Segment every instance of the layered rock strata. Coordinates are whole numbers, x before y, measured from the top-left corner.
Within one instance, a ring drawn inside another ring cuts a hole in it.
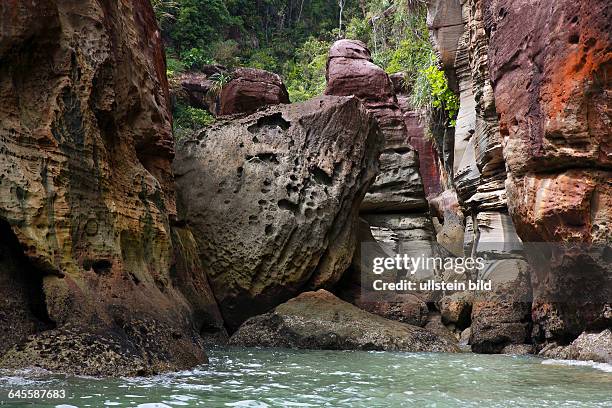
[[[362,218],[371,226],[371,233],[362,235],[359,255],[368,257],[370,252],[384,252],[391,256],[398,254],[407,254],[411,256],[430,256],[433,252],[434,231],[427,212],[428,206],[420,172],[419,152],[410,144],[412,136],[425,151],[423,129],[413,111],[408,119],[400,107],[395,92],[396,88],[401,89],[401,82],[396,78],[395,84],[384,71],[372,62],[370,52],[362,42],[353,40],[339,40],[329,50],[327,65],[327,85],[325,93],[329,95],[354,95],[362,100],[366,108],[375,117],[385,139],[385,148],[380,156],[380,171],[374,183],[367,193],[361,207]],[[368,310],[391,318],[425,324],[426,307],[421,299],[409,294],[391,294],[387,296],[362,296],[361,289],[371,290],[369,275],[372,271],[356,266],[352,271],[354,276],[351,280],[352,294],[343,290],[346,298]],[[390,272],[383,278],[393,282],[398,276]],[[430,185],[436,185],[431,176]],[[359,265],[364,259],[353,262]],[[409,134],[406,123],[411,125]],[[360,278],[362,285],[355,285]]]
[[[610,95],[612,88],[612,36],[610,26],[612,7],[608,1],[593,0],[585,2],[559,1],[552,4],[542,1],[490,1],[483,7],[485,28],[490,37],[488,55],[501,133],[504,138],[504,153],[509,173],[506,181],[509,208],[518,232],[523,239],[532,242],[573,243],[573,245],[548,245],[546,259],[539,258],[538,251],[533,251],[531,260],[536,265],[533,273],[535,337],[538,342],[556,341],[565,342],[574,338],[584,330],[594,330],[612,325],[610,313],[606,313],[612,301],[612,270],[607,259],[612,241],[610,210],[612,202],[612,191],[610,184],[612,164]]]
[[[0,334],[3,366],[36,366],[71,373],[97,375],[131,375],[186,368],[206,361],[200,331],[218,332],[223,326],[198,260],[180,249],[194,246],[193,237],[174,224],[176,214],[172,171],[173,143],[163,48],[152,8],[148,2],[120,2],[100,1],[60,2],[45,0],[2,8],[0,46],[0,230],[1,237]]]

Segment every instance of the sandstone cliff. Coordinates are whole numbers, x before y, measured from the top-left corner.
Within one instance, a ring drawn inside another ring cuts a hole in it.
[[[606,1],[570,2],[484,0],[430,1],[428,22],[444,68],[461,102],[454,136],[446,143],[455,145],[451,164],[453,185],[466,218],[464,248],[474,254],[505,255],[495,267],[504,278],[514,270],[515,284],[503,283],[500,288],[511,293],[502,300],[497,296],[482,299],[484,307],[473,307],[471,342],[475,350],[500,350],[505,342],[569,342],[585,330],[598,330],[611,324],[609,312],[612,286],[612,272],[604,259],[610,243],[610,113],[609,109],[611,60],[610,5]],[[575,243],[574,248],[550,243]],[[489,335],[478,327],[494,328]],[[489,302],[497,302],[499,306],[491,308]]]
[[[193,237],[187,229],[175,226],[176,212],[171,161],[174,155],[163,49],[152,9],[148,1],[121,2],[92,0],[77,2],[44,0],[36,2],[4,2],[0,9],[0,243],[0,350],[3,366],[37,365],[49,369],[87,374],[140,374],[187,367],[206,361],[200,333],[223,330],[221,320],[193,247]]]

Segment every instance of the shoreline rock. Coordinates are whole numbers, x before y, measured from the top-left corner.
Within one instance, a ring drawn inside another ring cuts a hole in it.
[[[251,347],[280,347],[304,349],[354,350],[414,351],[435,352],[459,352],[457,345],[422,328],[386,319],[364,311],[349,303],[343,301],[323,289],[313,292],[305,292],[293,299],[276,307],[272,312],[250,318],[230,337],[230,344]]]

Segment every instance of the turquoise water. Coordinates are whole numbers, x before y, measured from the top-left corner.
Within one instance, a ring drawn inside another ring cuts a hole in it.
[[[470,407],[612,407],[612,366],[599,364],[599,369],[586,365],[574,365],[531,357],[518,357],[494,355],[372,352],[306,351],[255,349],[224,349],[210,351],[210,364],[192,370],[146,378],[99,379],[53,375],[36,371],[0,372],[0,406],[17,407],[25,406],[44,407],[137,407],[141,408],[172,407]],[[7,399],[9,390],[55,389],[66,391],[67,398],[61,401],[30,401]]]

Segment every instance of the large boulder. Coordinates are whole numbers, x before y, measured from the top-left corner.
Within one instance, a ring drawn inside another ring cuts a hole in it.
[[[609,103],[612,73],[612,40],[610,26],[611,5],[607,0],[595,0],[580,2],[565,0],[555,2],[553,8],[548,1],[489,1],[484,9],[487,30],[490,34],[489,62],[501,132],[505,140],[504,152],[509,172],[506,183],[509,209],[520,237],[527,242],[574,243],[568,246],[551,244],[528,252],[533,269],[535,337],[538,341],[567,342],[585,330],[595,330],[611,325],[612,321],[604,312],[612,297],[612,274],[609,267],[609,245],[612,241],[610,212],[612,196],[610,185],[612,157],[611,150]]]
[[[177,178],[180,217],[190,225],[199,244],[200,254],[227,325],[234,329],[248,317],[262,313],[295,295],[305,288],[329,287],[335,284],[350,264],[355,244],[355,230],[360,202],[376,176],[382,140],[377,125],[356,97],[322,97],[304,103],[272,107],[249,116],[221,122],[179,143],[174,167]]]
[[[435,352],[455,352],[459,350],[454,343],[422,328],[386,319],[369,313],[339,299],[324,289],[314,292],[306,292],[277,307],[271,312],[247,320],[230,339],[230,344],[252,347],[284,347],[306,349],[354,350],[420,351]]]
[[[223,87],[219,96],[220,102],[219,115],[229,115],[239,113],[251,113],[262,107],[270,105],[285,104],[289,104],[289,95],[281,78],[276,74],[264,70],[252,68],[238,68],[231,74],[232,78],[228,84]]]
[[[176,214],[171,161],[174,153],[163,47],[152,7],[148,2],[64,1],[43,0],[4,7],[0,17],[0,271],[0,353],[10,350],[1,360],[3,366],[35,365],[54,370],[89,375],[131,375],[186,368],[206,361],[199,330],[203,328],[221,330],[223,325],[198,261],[175,246],[175,233],[187,248],[195,244],[192,237],[174,225]],[[200,299],[192,305],[187,297]]]

